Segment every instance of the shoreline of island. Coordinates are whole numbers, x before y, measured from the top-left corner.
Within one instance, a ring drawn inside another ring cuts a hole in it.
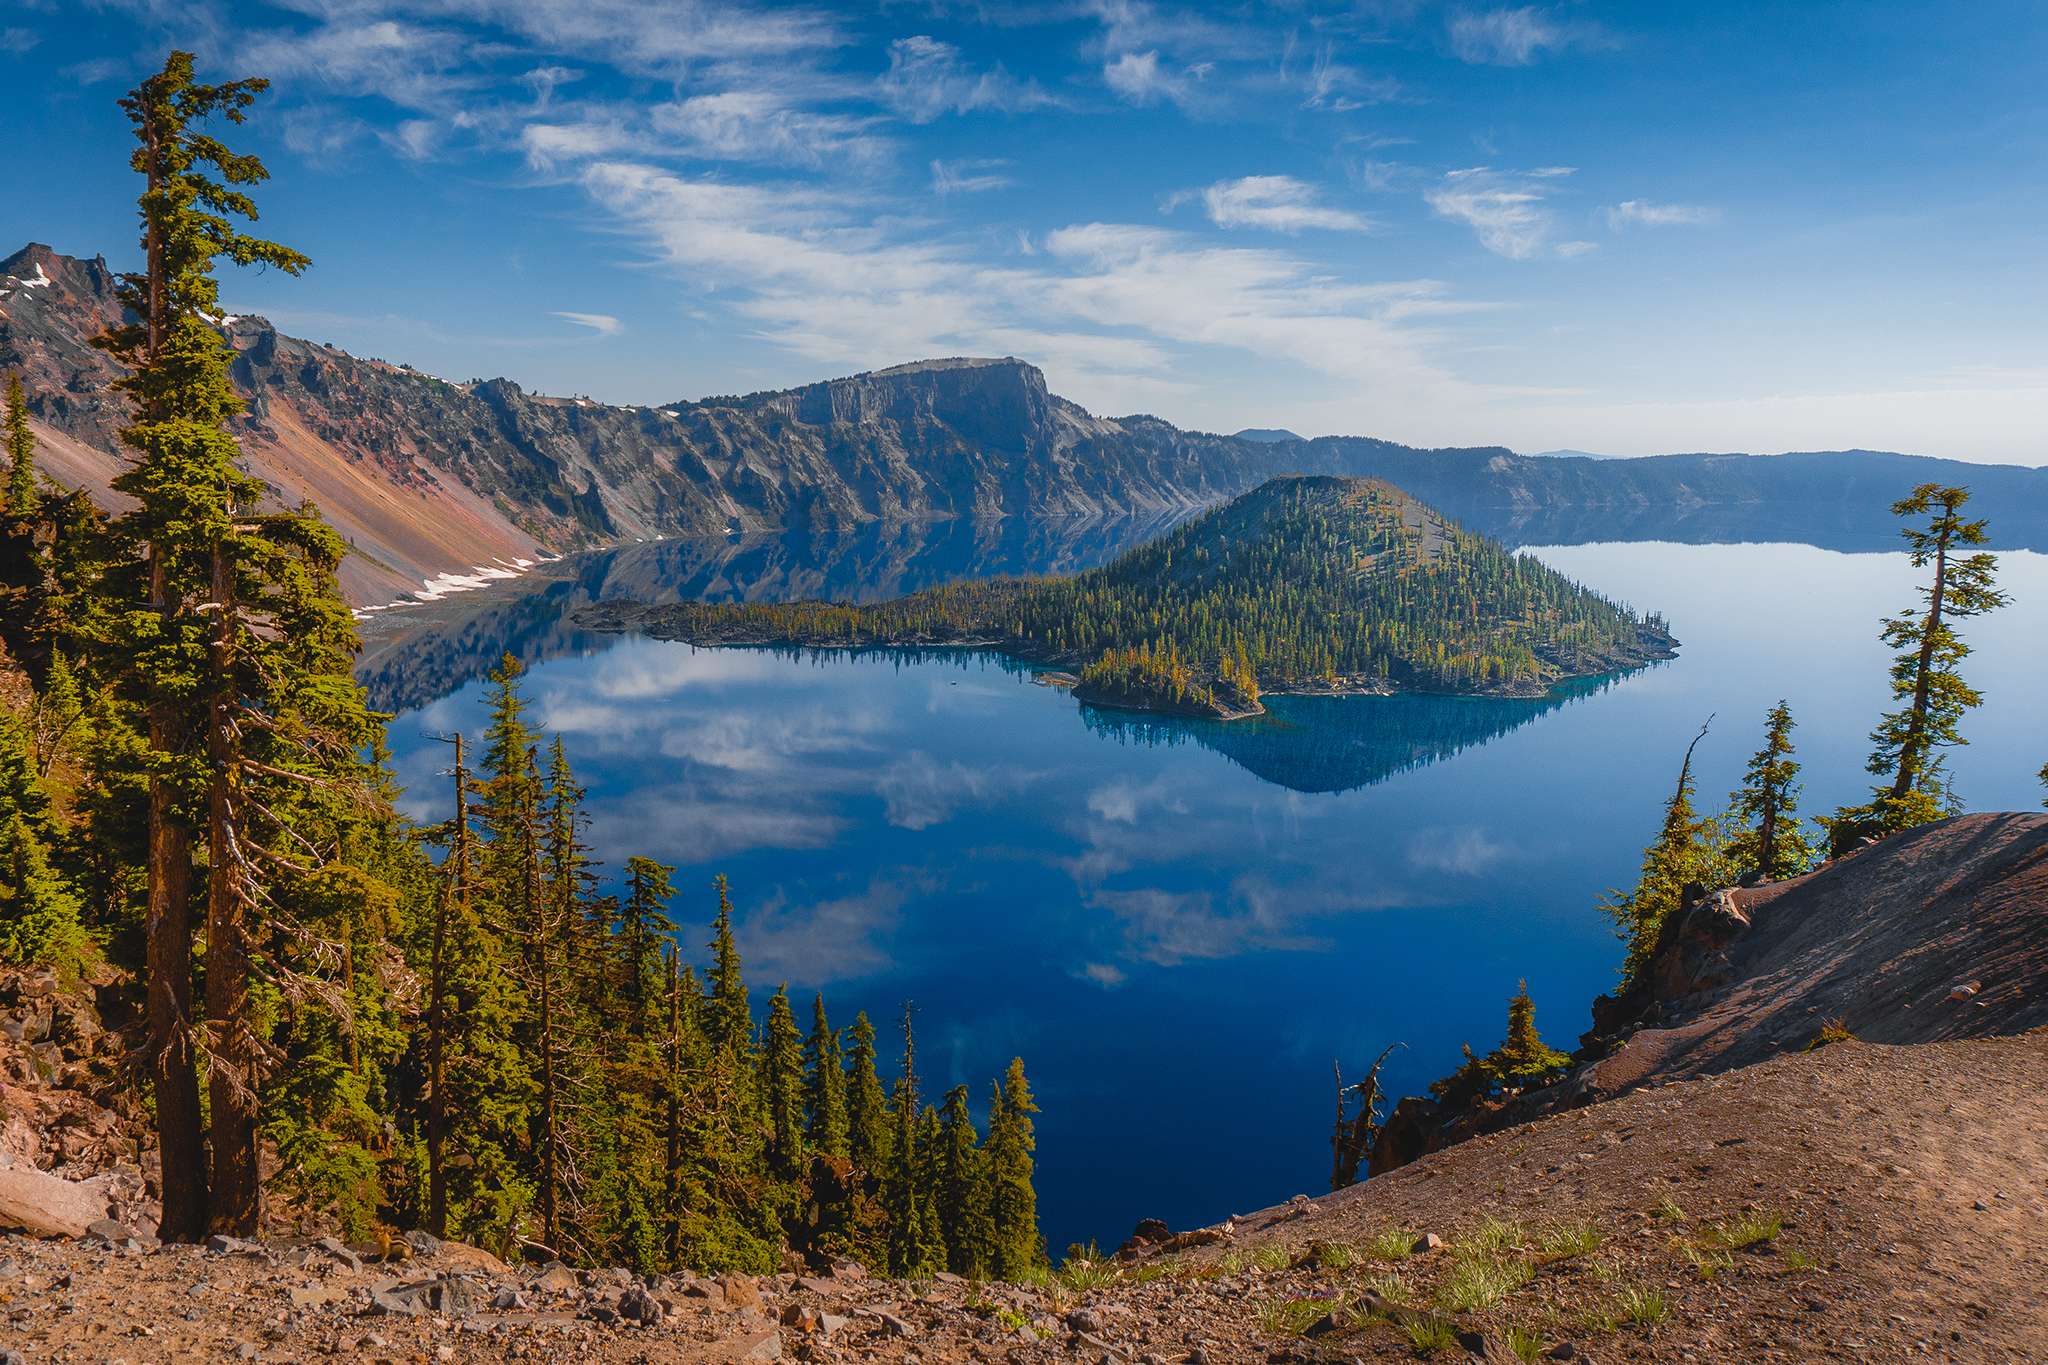
[[[1553,663],[1554,672],[1538,678],[1516,677],[1483,689],[1452,689],[1413,685],[1394,678],[1364,675],[1260,680],[1249,706],[1188,696],[1180,700],[1113,693],[1085,683],[1080,675],[1090,661],[1084,651],[1034,648],[1027,642],[968,632],[847,638],[816,633],[795,634],[763,627],[759,622],[727,617],[715,626],[685,624],[704,604],[678,603],[655,605],[616,601],[597,604],[576,613],[572,619],[580,628],[607,633],[638,633],[653,639],[705,648],[756,648],[802,650],[821,653],[905,652],[967,652],[996,654],[1039,672],[1035,681],[1068,689],[1079,703],[1100,708],[1228,722],[1267,714],[1257,697],[1387,697],[1404,694],[1494,700],[1541,700],[1562,685],[1632,672],[1675,657],[1676,640],[1665,634],[1652,636],[1659,647],[1631,656],[1597,655],[1598,667],[1572,669]]]

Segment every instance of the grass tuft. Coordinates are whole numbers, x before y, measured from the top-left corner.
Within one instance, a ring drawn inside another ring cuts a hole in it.
[[[1622,1319],[1627,1322],[1645,1326],[1663,1322],[1671,1315],[1662,1291],[1639,1285],[1629,1285],[1621,1288],[1616,1294],[1615,1305]]]
[[[1498,1255],[1510,1251],[1520,1251],[1529,1241],[1529,1231],[1524,1224],[1488,1219],[1458,1239],[1458,1249],[1462,1252],[1473,1251]]]
[[[1399,1261],[1408,1257],[1417,1238],[1415,1234],[1400,1228],[1390,1227],[1368,1236],[1358,1244],[1358,1249],[1366,1255],[1379,1260]]]
[[[1400,1273],[1390,1271],[1385,1273],[1362,1276],[1359,1282],[1362,1287],[1397,1305],[1408,1304],[1413,1296],[1412,1287]]]
[[[1706,1229],[1704,1233],[1705,1241],[1732,1251],[1772,1241],[1781,1233],[1783,1224],[1782,1215],[1775,1213],[1767,1214],[1753,1210],[1732,1221]]]
[[[1815,1263],[1815,1258],[1804,1250],[1796,1248],[1787,1248],[1779,1251],[1780,1260],[1788,1269],[1796,1271],[1810,1269]]]
[[[1703,1280],[1711,1281],[1720,1270],[1733,1268],[1734,1258],[1730,1253],[1709,1247],[1705,1248],[1688,1244],[1684,1249],[1687,1257]]]
[[[1597,1249],[1603,1239],[1591,1223],[1553,1224],[1541,1230],[1534,1239],[1534,1246],[1540,1260],[1545,1262],[1563,1260],[1588,1254]]]
[[[1421,1354],[1431,1354],[1438,1350],[1450,1348],[1457,1344],[1456,1331],[1452,1324],[1441,1320],[1416,1318],[1403,1324],[1403,1330],[1415,1350]]]
[[[1603,1334],[1613,1334],[1623,1322],[1614,1305],[1605,1303],[1587,1305],[1577,1312],[1576,1319],[1583,1330]]]
[[[1252,1264],[1264,1269],[1273,1270],[1285,1269],[1292,1261],[1285,1247],[1277,1243],[1269,1243],[1257,1248],[1251,1255]]]
[[[1352,1265],[1358,1258],[1352,1247],[1345,1243],[1320,1241],[1312,1244],[1311,1250],[1322,1267],[1334,1270],[1344,1269]]]
[[[1261,1306],[1259,1313],[1260,1325],[1266,1332],[1287,1336],[1299,1336],[1318,1320],[1342,1307],[1341,1301],[1307,1298],[1273,1300]]]
[[[1462,1256],[1455,1261],[1437,1290],[1436,1300],[1442,1307],[1454,1312],[1473,1312],[1490,1307],[1527,1282],[1533,1273],[1528,1263],[1520,1259],[1485,1254]]]
[[[1687,1217],[1685,1211],[1667,1194],[1660,1199],[1651,1212],[1653,1218],[1660,1222],[1675,1224],[1685,1222]]]
[[[1510,1326],[1506,1332],[1506,1345],[1517,1358],[1526,1362],[1535,1362],[1541,1357],[1544,1339],[1542,1333],[1536,1329],[1519,1326]]]

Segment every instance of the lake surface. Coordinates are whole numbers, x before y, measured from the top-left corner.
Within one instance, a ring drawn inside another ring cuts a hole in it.
[[[636,853],[676,865],[686,954],[701,963],[717,872],[731,878],[756,1011],[780,982],[804,1005],[821,988],[837,1025],[864,1008],[879,1027],[914,999],[927,1096],[965,1082],[979,1105],[1011,1056],[1023,1055],[1040,1103],[1037,1186],[1051,1251],[1092,1237],[1113,1245],[1143,1216],[1183,1228],[1328,1187],[1334,1058],[1353,1080],[1393,1042],[1386,1083],[1409,1094],[1502,1037],[1508,995],[1526,978],[1547,1040],[1570,1049],[1621,957],[1597,904],[1604,889],[1630,884],[1693,733],[1715,716],[1696,758],[1704,807],[1735,787],[1769,706],[1783,696],[1796,716],[1808,814],[1864,797],[1867,733],[1888,701],[1878,618],[1911,605],[1916,575],[1901,554],[1848,554],[1801,544],[1590,543],[1533,552],[1594,589],[1667,615],[1682,645],[1674,662],[1530,703],[1438,698],[1274,699],[1270,719],[1225,726],[1090,710],[998,658],[831,657],[711,649],[575,631],[569,606],[605,593],[602,582],[504,606],[384,657],[382,686],[428,700],[390,726],[408,811],[424,821],[448,815],[444,748],[424,735],[484,729],[478,663],[506,647],[538,662],[529,678],[538,722],[561,733],[589,795],[596,853],[616,867]],[[2017,604],[1966,626],[1968,679],[1987,694],[1951,764],[1970,809],[2036,808],[2045,794],[2033,775],[2048,758],[2048,556],[2007,551],[1999,578]],[[643,578],[638,591],[746,597],[747,584]]]

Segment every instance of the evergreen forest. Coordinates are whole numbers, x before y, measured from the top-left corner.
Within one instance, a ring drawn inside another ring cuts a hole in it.
[[[634,624],[658,637],[712,644],[772,644],[849,649],[978,643],[1030,661],[1081,668],[1081,686],[1097,694],[1167,707],[1189,702],[1240,709],[1254,705],[1260,690],[1349,679],[1436,692],[1538,695],[1560,679],[1604,673],[1667,656],[1671,641],[1661,617],[1645,617],[1584,588],[1532,558],[1470,533],[1381,480],[1317,476],[1279,478],[1097,569],[1064,578],[982,580],[948,585],[872,606],[814,602],[736,605],[673,604],[635,615]]]
[[[219,324],[216,260],[299,274],[304,255],[247,234],[264,168],[214,135],[242,124],[264,81],[201,85],[182,51],[121,101],[136,130],[143,270],[121,278],[127,321],[94,342],[125,364],[130,468],[114,482],[131,509],[109,517],[82,492],[39,481],[20,377],[7,391],[7,474],[0,523],[0,683],[11,689],[0,715],[0,949],[11,962],[52,964],[68,986],[88,978],[137,1015],[120,1104],[153,1126],[165,1242],[274,1231],[422,1229],[497,1252],[593,1265],[762,1273],[849,1257],[879,1272],[1020,1277],[1044,1262],[1032,1184],[1035,1104],[1020,1059],[991,1084],[983,1127],[965,1086],[928,1100],[921,1087],[911,1006],[879,1030],[863,1012],[835,1027],[820,995],[803,1022],[785,987],[751,1000],[724,880],[679,899],[669,867],[635,856],[610,881],[592,860],[584,795],[561,740],[537,730],[513,659],[493,673],[489,731],[447,738],[453,817],[422,828],[397,813],[382,728],[349,671],[360,646],[334,576],[347,547],[311,506],[267,511],[223,423],[240,409]],[[678,920],[710,926],[701,967],[691,961]]]

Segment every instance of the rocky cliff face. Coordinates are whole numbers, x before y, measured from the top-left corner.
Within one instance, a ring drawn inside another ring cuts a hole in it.
[[[1700,895],[1673,919],[1643,980],[1622,996],[1597,998],[1576,1071],[1554,1086],[1452,1114],[1419,1097],[1402,1099],[1380,1134],[1369,1169],[1376,1174],[1458,1142],[1637,1090],[1722,1073],[1797,1052],[1832,1024],[1866,1043],[1904,1045],[2011,1036],[2048,1027],[2048,815],[2012,812],[1962,816],[1898,833],[1800,878]]]
[[[1608,461],[1521,457],[1499,448],[1421,450],[1362,437],[1270,441],[1183,431],[1153,417],[1100,418],[1049,392],[1042,371],[1015,359],[935,359],[778,392],[624,407],[530,394],[508,379],[456,383],[281,334],[261,318],[243,317],[225,328],[249,410],[237,425],[249,467],[283,503],[311,500],[357,544],[343,586],[357,602],[385,602],[435,576],[607,545],[678,536],[837,531],[936,520],[1180,517],[1243,493],[1276,473],[1381,476],[1486,533],[1527,544],[1649,534],[1690,540],[1756,534],[1757,520],[1784,520],[1787,538],[1813,539],[1806,523],[1822,524],[1829,542],[1895,544],[1887,506],[1917,482],[1967,483],[1998,510],[1993,529],[2002,544],[2048,546],[2048,472],[1864,452],[1771,457],[1675,456]],[[121,466],[119,368],[86,341],[120,315],[110,268],[32,244],[0,263],[0,369],[23,370],[49,473],[102,491]]]

